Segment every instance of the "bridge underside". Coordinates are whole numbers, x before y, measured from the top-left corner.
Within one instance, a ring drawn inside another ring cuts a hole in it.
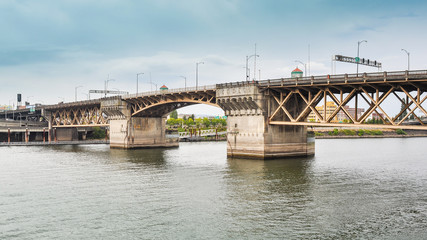
[[[130,98],[125,98],[124,101],[128,102],[131,106],[131,112],[132,116],[145,117],[165,117],[169,113],[176,109],[195,104],[207,104],[213,106],[220,107],[216,103],[216,90],[203,90],[201,91],[166,92],[162,94],[145,96],[147,95],[140,95]]]

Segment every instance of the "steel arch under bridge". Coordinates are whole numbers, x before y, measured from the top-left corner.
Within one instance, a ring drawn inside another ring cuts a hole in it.
[[[197,89],[195,88],[183,88],[164,91],[159,91],[136,94],[126,95],[122,96],[122,100],[130,104],[131,106],[131,115],[141,117],[161,117],[179,108],[196,104],[205,104],[217,107],[220,107],[216,103],[216,86],[204,86]]]

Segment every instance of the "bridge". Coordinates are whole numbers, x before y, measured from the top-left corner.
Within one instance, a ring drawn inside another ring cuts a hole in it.
[[[229,156],[236,156],[260,158],[272,158],[288,156],[304,156],[314,154],[314,140],[307,130],[308,126],[327,126],[372,128],[409,129],[427,130],[425,119],[417,115],[416,110],[427,116],[427,112],[423,105],[427,97],[427,70],[415,71],[383,72],[373,73],[330,75],[237,82],[190,88],[148,92],[84,101],[39,106],[35,109],[48,123],[49,140],[53,129],[64,136],[73,134],[74,129],[85,127],[102,126],[109,128],[110,147],[119,148],[158,147],[170,147],[179,145],[177,141],[173,141],[165,136],[165,118],[172,110],[195,104],[206,104],[223,108],[227,117],[227,152]],[[393,115],[381,105],[390,98],[397,98],[399,103],[393,110],[399,114]],[[320,111],[316,107],[322,103],[326,106],[329,98],[336,106],[332,111]],[[383,125],[364,123],[373,113],[382,119]],[[343,112],[349,120],[346,124],[334,121],[339,112]],[[369,107],[363,114],[357,112],[361,100]],[[414,116],[414,120],[417,124],[404,124],[410,116]],[[354,103],[355,112],[351,113],[345,106]],[[316,120],[312,121],[307,120],[310,113],[314,113]]]

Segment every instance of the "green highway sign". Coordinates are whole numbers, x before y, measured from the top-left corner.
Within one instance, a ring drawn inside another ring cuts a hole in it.
[[[379,62],[375,60],[372,60],[363,58],[355,57],[356,58],[340,55],[335,55],[332,60],[335,61],[345,62],[350,63],[354,63],[358,64],[363,65],[380,68],[382,67],[382,64]]]

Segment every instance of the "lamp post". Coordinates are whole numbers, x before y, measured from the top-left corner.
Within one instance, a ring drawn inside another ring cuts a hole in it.
[[[196,91],[198,88],[198,65],[200,64],[204,64],[204,62],[197,62],[196,65]]]
[[[184,88],[186,92],[186,79],[188,79],[184,76],[178,76],[182,78],[183,78],[185,82],[183,83],[185,83],[185,87]]]
[[[358,41],[357,57],[358,61],[357,62],[357,78],[358,76],[358,69],[359,67],[358,68],[360,59],[359,56],[359,51],[360,45],[361,43],[366,42],[367,44],[367,40],[361,40],[363,41]]]
[[[294,61],[300,63],[304,66],[305,78],[307,75],[307,71],[305,70],[307,70],[306,66],[308,66],[306,64],[298,60],[296,60]]]
[[[139,75],[143,75],[145,73],[137,73],[136,76],[136,95],[138,95],[138,81],[139,83],[138,79]]]
[[[75,100],[77,103],[77,89],[82,87],[84,86],[79,85],[81,86],[76,86],[75,89]]]
[[[82,93],[81,94],[86,96],[87,100],[90,100],[89,95],[90,94]]]
[[[256,56],[254,57],[259,57],[259,55],[253,54],[255,55],[246,56],[246,81],[249,81],[249,75],[250,77],[249,73],[248,62],[250,58]]]
[[[105,98],[107,96],[108,82],[110,81],[114,81],[114,79],[107,79],[105,82],[105,96],[104,94]]]
[[[157,84],[155,83],[150,82],[150,84],[155,86],[155,91],[159,90],[157,88]]]
[[[400,49],[405,52],[406,52],[408,59],[408,67],[407,69],[409,72],[410,68],[410,54],[407,50],[403,49]]]

